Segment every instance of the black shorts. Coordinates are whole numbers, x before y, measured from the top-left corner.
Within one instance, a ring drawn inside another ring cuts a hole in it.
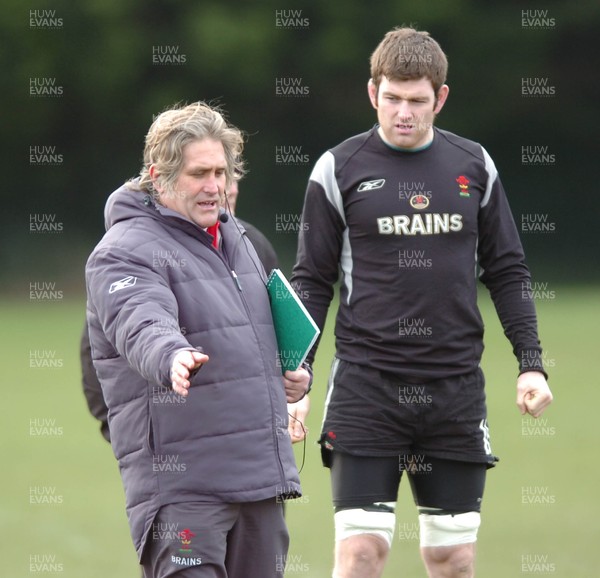
[[[335,358],[332,368],[320,441],[324,465],[330,468],[332,451],[358,456],[395,457],[399,460],[408,460],[408,456],[419,456],[464,462],[483,463],[490,467],[498,460],[492,453],[489,436],[483,374],[480,369],[468,374],[423,383]]]
[[[395,457],[377,457],[355,456],[333,451],[331,467],[332,498],[336,511],[353,508],[372,508],[376,504],[396,502],[400,481],[404,472],[408,475],[415,504],[425,513],[437,513],[452,514],[476,511],[480,512],[486,477],[487,465],[482,463],[465,462],[420,456],[412,456],[404,461]]]

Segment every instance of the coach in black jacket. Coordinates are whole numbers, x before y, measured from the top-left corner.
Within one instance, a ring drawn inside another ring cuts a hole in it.
[[[226,123],[219,112],[201,103],[166,111],[157,117],[148,132],[141,175],[112,194],[107,204],[107,233],[90,256],[85,270],[88,290],[88,323],[92,356],[107,406],[111,443],[122,473],[132,537],[147,576],[162,577],[186,570],[185,576],[282,576],[288,540],[279,497],[300,495],[300,487],[287,428],[287,404],[304,396],[311,376],[304,368],[281,376],[264,270],[240,223],[220,217],[222,195],[239,167],[242,141],[239,131]]]
[[[110,434],[108,426],[108,409],[104,400],[100,383],[98,380],[91,356],[88,327],[85,322],[80,341],[80,359],[82,374],[82,385],[84,394],[89,411],[100,423],[100,430],[103,437],[110,442]],[[272,270],[279,267],[277,253],[268,239],[258,228],[244,220],[238,218],[238,222],[242,225],[260,260],[267,274]],[[232,216],[235,214],[236,204],[239,192],[238,181],[234,180],[227,195],[226,210],[230,212]]]

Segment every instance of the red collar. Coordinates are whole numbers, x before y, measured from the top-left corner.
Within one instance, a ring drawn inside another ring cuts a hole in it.
[[[220,223],[220,222],[218,219],[214,225],[207,228],[206,231],[213,237],[212,244],[215,249],[218,249],[218,231]]]

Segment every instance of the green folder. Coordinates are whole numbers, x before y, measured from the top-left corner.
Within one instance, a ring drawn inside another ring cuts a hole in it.
[[[288,370],[297,370],[305,359],[316,340],[320,332],[318,327],[284,275],[279,269],[274,269],[269,276],[267,284],[278,347],[278,363],[281,367],[283,373]]]

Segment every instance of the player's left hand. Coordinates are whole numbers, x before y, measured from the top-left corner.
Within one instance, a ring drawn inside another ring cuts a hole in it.
[[[552,402],[553,397],[543,373],[536,371],[527,371],[519,376],[517,383],[517,405],[522,415],[529,414],[535,418],[540,417],[546,408]]]
[[[284,382],[287,400],[288,403],[294,403],[300,400],[306,394],[310,380],[310,375],[308,371],[302,367],[296,370],[287,370],[284,375]]]

